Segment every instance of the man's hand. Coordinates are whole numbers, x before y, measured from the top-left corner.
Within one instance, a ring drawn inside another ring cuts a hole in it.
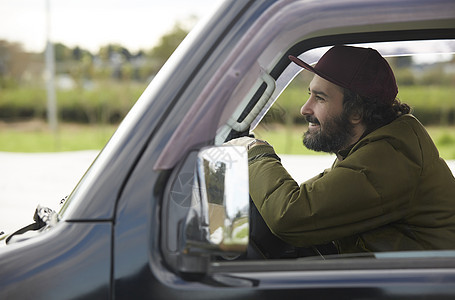
[[[265,141],[249,137],[241,137],[229,141],[224,144],[227,145],[241,146],[245,147],[248,150],[257,145],[271,145]]]
[[[242,146],[246,148],[248,148],[248,145],[256,140],[255,139],[255,138],[244,136],[245,137],[235,138],[223,144],[227,145],[238,146]]]

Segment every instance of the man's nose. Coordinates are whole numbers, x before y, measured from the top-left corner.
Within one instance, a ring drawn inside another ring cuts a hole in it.
[[[311,107],[310,99],[308,99],[305,104],[301,107],[300,111],[301,115],[303,115],[304,116],[313,114],[313,111]]]

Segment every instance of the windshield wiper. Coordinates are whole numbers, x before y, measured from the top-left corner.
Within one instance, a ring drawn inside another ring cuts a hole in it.
[[[30,235],[20,237],[18,236],[31,231],[38,233],[47,228],[54,227],[58,223],[59,219],[58,214],[53,210],[49,208],[38,205],[35,211],[33,219],[35,222],[18,230],[7,237],[5,241],[7,244],[24,240],[30,238]]]

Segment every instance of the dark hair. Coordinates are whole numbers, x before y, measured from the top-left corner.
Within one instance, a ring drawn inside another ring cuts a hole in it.
[[[369,132],[388,124],[400,116],[406,114],[410,113],[411,109],[409,105],[402,103],[397,97],[392,103],[392,105],[384,103],[375,99],[363,97],[348,89],[344,88],[344,92],[343,111],[349,116],[357,114],[361,117]]]

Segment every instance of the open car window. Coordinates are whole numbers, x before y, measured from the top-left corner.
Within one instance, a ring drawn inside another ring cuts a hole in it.
[[[307,123],[300,114],[300,108],[307,100],[309,83],[313,76],[312,74],[291,63],[274,82],[268,82],[263,74],[248,96],[254,95],[248,101],[243,100],[227,124],[218,131],[218,138],[223,141],[247,134],[270,142],[280,157],[283,165],[296,181],[300,184],[331,167],[335,159],[335,155],[323,154],[306,149],[302,143],[302,137],[307,128]],[[385,57],[394,71],[399,89],[397,98],[411,106],[412,112],[424,125],[438,148],[441,156],[455,175],[455,153],[451,150],[455,148],[455,103],[452,96],[455,91],[455,77],[454,66],[455,40],[422,40],[418,41],[384,42],[378,43],[356,44],[356,46],[375,48]],[[359,257],[390,258],[412,258],[448,257],[455,255],[455,251],[418,251],[412,252],[367,254],[363,253]],[[321,47],[302,53],[299,57],[303,60],[314,64],[330,47]],[[249,132],[245,124],[246,116],[254,115],[254,120],[250,123]],[[226,128],[231,130],[228,136]],[[243,127],[235,127],[242,123]]]

